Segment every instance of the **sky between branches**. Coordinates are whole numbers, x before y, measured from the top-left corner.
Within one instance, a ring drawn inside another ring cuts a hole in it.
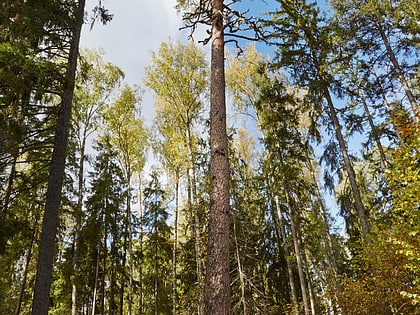
[[[107,0],[102,3],[114,16],[112,21],[105,26],[98,22],[94,26],[90,31],[90,24],[85,24],[82,32],[81,45],[82,48],[103,48],[106,53],[104,58],[106,62],[110,62],[119,67],[123,70],[126,76],[126,82],[131,85],[136,84],[143,85],[142,81],[144,77],[144,69],[151,59],[150,51],[157,51],[161,42],[166,41],[170,38],[174,41],[180,39],[185,40],[186,36],[185,32],[180,32],[179,29],[182,25],[182,17],[176,13],[175,6],[177,0]],[[148,121],[153,115],[153,97],[150,92],[147,92],[142,103],[142,111]],[[87,0],[86,11],[91,15],[92,9],[99,0]]]

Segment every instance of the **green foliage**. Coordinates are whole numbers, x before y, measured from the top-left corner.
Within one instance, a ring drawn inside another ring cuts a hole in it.
[[[171,243],[171,230],[168,224],[168,219],[169,215],[165,193],[161,187],[157,173],[152,173],[150,182],[146,186],[144,190],[144,214],[143,221],[145,234],[144,255],[142,261],[144,268],[144,292],[150,292],[145,296],[144,307],[144,314],[169,314],[172,309],[171,300],[172,293],[170,284],[171,282],[171,265],[170,263],[172,254]]]
[[[395,115],[394,119],[402,138],[399,146],[393,154],[393,165],[387,173],[387,177],[392,192],[394,203],[390,212],[393,224],[390,237],[392,242],[399,247],[396,254],[404,256],[407,260],[403,267],[408,273],[413,275],[412,288],[405,290],[401,290],[401,294],[411,299],[413,303],[419,305],[420,302],[418,292],[420,292],[420,270],[419,265],[420,259],[419,244],[420,226],[420,199],[419,195],[420,187],[420,174],[418,162],[420,161],[420,135],[418,131],[420,126],[418,120],[412,122],[403,115]]]
[[[124,235],[124,225],[128,223],[125,214],[125,198],[127,187],[124,182],[123,173],[116,159],[116,151],[110,144],[109,139],[105,138],[97,143],[98,154],[93,171],[90,172],[91,188],[86,204],[85,222],[81,232],[80,251],[80,268],[79,272],[80,280],[80,296],[81,306],[90,307],[95,304],[101,308],[105,308],[116,311],[119,304],[117,294],[120,288],[118,282],[126,276],[122,260],[122,250]],[[94,291],[99,292],[103,291],[108,293],[106,300],[101,300],[98,295],[94,301]]]
[[[377,238],[374,238],[372,246],[367,248],[364,254],[364,263],[360,266],[364,269],[354,278],[345,277],[342,281],[343,289],[340,293],[339,299],[342,304],[350,314],[416,314],[417,306],[418,302],[414,296],[409,294],[407,291],[416,292],[415,283],[415,275],[408,267],[411,259],[402,252],[406,253],[403,246],[396,241],[386,232],[380,232]]]
[[[266,23],[267,39],[278,48],[271,63],[250,44],[240,56],[227,55],[226,79],[234,116],[254,119],[250,128],[242,130],[233,118],[229,151],[230,171],[231,314],[295,314],[289,281],[297,288],[297,304],[302,304],[301,283],[298,278],[297,256],[293,249],[292,218],[304,263],[304,282],[313,286],[313,300],[318,314],[417,314],[420,306],[420,199],[420,153],[419,123],[402,94],[404,90],[380,32],[382,28],[417,100],[420,90],[418,82],[419,4],[417,0],[332,1],[332,11],[327,14],[313,1],[277,0],[278,8]],[[50,303],[50,314],[70,314],[72,283],[78,282],[78,312],[101,314],[127,313],[130,300],[133,313],[172,314],[174,287],[176,292],[175,314],[191,314],[197,312],[202,294],[200,266],[204,266],[207,216],[210,203],[209,151],[205,113],[209,99],[209,69],[204,52],[193,44],[166,41],[152,54],[144,84],[156,93],[153,141],[141,113],[142,89],[125,85],[122,69],[103,61],[104,51],[83,51],[79,62],[73,108],[72,143],[69,149],[67,188],[63,197]],[[41,217],[45,199],[46,181],[59,99],[64,83],[64,72],[76,1],[19,1],[5,0],[0,3],[0,279],[0,314],[29,313],[35,276]],[[360,242],[361,228],[336,141],[328,137],[335,131],[327,116],[326,97],[330,92],[335,104],[347,146],[357,157],[353,157],[359,187],[372,225],[371,245]],[[148,142],[153,142],[157,167],[168,175],[168,184],[164,186],[165,176],[153,172],[145,187],[134,188],[134,182],[145,168]],[[338,201],[347,229],[340,235],[330,235],[328,209]],[[193,22],[195,17],[209,18],[198,11],[211,6],[211,1],[180,1],[176,9],[192,11],[183,16]],[[321,183],[335,188],[334,202],[325,204]],[[110,15],[100,2],[94,13],[94,19],[110,20]],[[376,137],[387,145],[385,163],[380,160]],[[177,242],[174,248],[175,231],[171,226],[176,202],[178,206]],[[79,264],[75,264],[77,221],[80,225]],[[88,185],[78,179],[83,173],[88,173]],[[138,217],[137,207],[140,200],[143,213]],[[235,12],[226,8],[227,16],[236,17]],[[334,169],[321,178],[320,173],[328,168]],[[173,282],[173,267],[176,271],[175,288]],[[179,189],[175,200],[174,182]],[[375,123],[368,125],[369,114]],[[138,192],[139,202],[131,197]],[[360,143],[364,153],[357,154]],[[343,181],[334,187],[336,179]]]
[[[365,248],[361,248],[357,254],[357,265],[362,269],[357,271],[354,277],[344,278],[342,283],[344,288],[340,298],[350,313],[365,314],[382,314],[386,311],[396,314],[417,314],[419,305],[420,275],[419,263],[420,259],[420,243],[418,238],[420,222],[419,211],[420,200],[418,196],[420,178],[418,168],[415,164],[419,159],[419,145],[418,122],[412,122],[404,112],[395,112],[393,116],[393,121],[401,136],[401,142],[392,155],[392,166],[386,171],[386,175],[393,199],[393,203],[383,216],[386,224],[377,224],[373,238],[373,244]]]
[[[282,266],[280,262],[283,257],[268,254],[272,250],[276,251],[275,241],[272,234],[273,223],[264,206],[263,179],[257,175],[256,166],[255,145],[250,135],[240,128],[231,143],[230,152],[231,186],[231,196],[232,200],[231,209],[231,265],[232,291],[231,306],[233,314],[266,314],[274,309],[270,306],[276,301],[280,304],[284,303],[282,294],[285,288],[279,284],[283,282],[282,275]],[[261,236],[272,240],[273,244],[262,241]]]
[[[79,62],[79,71],[76,80],[76,86],[73,101],[73,112],[72,117],[74,126],[78,131],[78,138],[81,139],[83,135],[88,136],[96,129],[99,122],[99,114],[104,110],[106,106],[112,99],[124,76],[124,74],[120,68],[108,62],[103,61],[104,50],[83,50]],[[79,142],[79,147],[82,145]]]
[[[162,43],[158,51],[152,53],[152,64],[146,68],[146,74],[145,85],[153,90],[156,95],[156,117],[155,122],[158,128],[160,140],[158,136],[155,151],[162,156],[165,165],[176,170],[182,174],[193,163],[191,154],[197,151],[196,129],[202,118],[207,89],[208,68],[203,51],[192,43],[186,44],[179,42],[174,44],[170,41]],[[185,160],[185,152],[186,148],[189,156]]]
[[[118,148],[120,162],[125,174],[126,180],[129,181],[134,172],[141,172],[145,163],[145,156],[147,145],[148,134],[147,130],[144,126],[144,121],[140,114],[140,110],[138,104],[141,99],[139,87],[132,88],[126,85],[119,90],[120,95],[112,104],[104,108],[103,118],[106,125],[102,132],[110,135],[110,140],[112,145]]]
[[[65,5],[56,1],[45,1],[41,3],[37,1],[22,2],[10,1],[3,1],[0,16],[1,24],[0,35],[0,123],[2,127],[0,133],[0,156],[15,155],[23,140],[27,146],[35,140],[28,138],[40,125],[32,125],[33,121],[26,120],[43,111],[37,102],[42,101],[51,94],[60,94],[63,83],[65,69],[63,65],[67,46],[62,44],[68,39],[68,28],[73,23],[71,15],[72,4]]]
[[[249,45],[244,51],[244,53],[238,56],[228,56],[226,74],[227,90],[233,97],[232,101],[238,113],[247,114],[252,112],[252,108],[256,102],[262,85],[265,78],[264,68],[264,58],[256,49],[254,45]]]

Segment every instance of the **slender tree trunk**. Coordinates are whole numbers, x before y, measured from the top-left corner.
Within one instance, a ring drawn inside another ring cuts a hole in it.
[[[315,294],[311,279],[307,268],[306,271],[308,282],[307,280],[308,285],[309,299],[310,299],[311,313],[312,315],[316,315],[318,313],[317,310],[317,305],[315,299]]]
[[[78,176],[78,196],[77,207],[75,211],[74,243],[73,244],[74,248],[73,261],[73,274],[71,278],[72,286],[72,295],[71,293],[72,304],[71,315],[77,315],[78,301],[77,301],[79,278],[79,252],[82,215],[83,200],[84,182],[84,166],[85,158],[86,134],[86,128],[83,133],[80,149],[80,156]]]
[[[375,69],[373,65],[371,67],[371,71],[375,79],[375,83],[378,85],[380,92],[381,95],[384,102],[385,107],[388,114],[388,115],[392,113],[392,108],[389,102],[385,93],[385,91],[382,85]],[[398,128],[393,124],[394,130],[396,133],[399,139],[401,139],[401,136]],[[391,123],[393,123],[393,120],[391,118]]]
[[[123,247],[123,251],[122,268],[125,269],[127,264],[127,259],[129,266],[129,275],[128,284],[127,284],[124,276],[121,280],[120,295],[120,303],[119,314],[123,315],[124,311],[124,296],[126,284],[128,286],[128,315],[131,315],[131,309],[132,305],[131,301],[132,289],[132,243],[131,211],[131,199],[130,194],[131,178],[130,176],[131,172],[131,168],[129,164],[124,162],[124,166],[128,189],[126,199],[126,221],[124,233]],[[124,161],[128,161],[125,158]]]
[[[40,242],[36,277],[32,307],[32,315],[48,315],[49,298],[52,276],[53,259],[55,250],[55,240],[58,221],[58,217],[64,174],[67,147],[68,143],[69,125],[71,117],[71,110],[78,53],[79,44],[84,14],[85,0],[80,0],[76,12],[76,23],[71,42],[66,77],[66,83],[63,91],[61,104],[59,110],[49,177],[47,190],[45,210],[43,219],[42,232]]]
[[[291,198],[288,191],[285,192],[286,199],[289,209],[290,220],[291,230],[294,247],[295,253],[298,272],[300,282],[302,297],[304,308],[305,315],[311,315],[310,302],[308,296],[308,291],[307,282],[306,282],[302,256],[296,225],[296,220],[294,212]]]
[[[115,313],[117,309],[115,301],[115,295],[117,282],[116,279],[116,262],[113,260],[116,260],[117,254],[117,248],[116,244],[115,239],[112,242],[110,252],[111,256],[110,263],[110,276],[109,274],[110,281],[109,286],[108,307],[108,312],[109,314],[113,314]],[[115,230],[113,233],[113,237],[116,235]]]
[[[338,140],[340,149],[342,154],[345,167],[348,177],[353,194],[356,209],[358,213],[361,226],[362,227],[363,241],[367,244],[371,243],[371,240],[369,238],[370,231],[370,227],[365,209],[357,182],[355,172],[352,163],[348,154],[347,147],[344,138],[342,134],[341,128],[333,102],[330,94],[327,88],[324,88],[324,95],[326,99],[328,105],[330,117],[333,123],[337,140]]]
[[[305,274],[307,281],[308,290],[309,296],[311,315],[315,315],[318,313],[317,306],[315,299],[315,294],[314,289],[312,283],[312,277],[310,276],[308,260],[307,257],[304,244],[302,244],[302,239],[300,233],[298,233],[298,238],[300,245],[301,243],[302,257]]]
[[[372,61],[370,61],[371,65],[371,71],[375,79],[375,82],[379,88],[380,93],[384,102],[385,107],[388,114],[391,112],[392,108],[388,101],[387,97],[386,96],[385,91],[377,73],[375,69],[374,65]]]
[[[143,300],[143,267],[142,269],[143,263],[143,210],[142,201],[143,203],[142,196],[142,181],[141,174],[139,174],[139,223],[140,227],[139,236],[139,247],[140,255],[141,259],[139,265],[139,308],[138,315],[143,315],[143,307],[144,309]]]
[[[93,290],[92,305],[92,310],[91,314],[94,315],[95,315],[96,311],[96,303],[98,287],[99,276],[100,260],[100,246],[98,243],[97,257],[96,261],[95,278],[94,286]]]
[[[126,283],[125,277],[123,275],[121,278],[121,283],[119,295],[119,314],[122,315],[124,314],[123,309],[124,311],[124,295]],[[127,259],[127,252],[128,232],[128,227],[126,227],[124,235],[123,244],[123,251],[122,256],[123,254],[121,265],[123,271],[126,267]]]
[[[395,71],[401,84],[408,99],[415,116],[417,120],[419,115],[420,114],[419,107],[406,79],[399,63],[395,55],[390,43],[380,22],[375,18],[373,18],[375,26],[379,32],[386,49]]]
[[[128,315],[132,315],[132,309],[133,287],[133,261],[132,238],[132,233],[131,210],[131,194],[130,190],[131,186],[131,168],[129,167],[127,175],[128,188],[127,197],[127,205],[128,239],[128,248],[129,268],[128,291]]]
[[[103,253],[104,251],[102,264],[103,264],[102,268],[101,283],[101,289],[100,308],[100,314],[103,315],[105,311],[105,297],[106,289],[105,291],[106,285],[106,276],[107,268],[106,264],[107,256],[107,247],[106,242],[107,238],[107,234],[106,230],[104,234],[103,245]]]
[[[330,226],[327,213],[327,209],[325,204],[324,199],[321,194],[317,180],[315,176],[315,170],[311,162],[309,160],[308,165],[311,175],[312,182],[315,188],[315,193],[320,206],[320,215],[321,219],[325,232],[325,242],[326,252],[327,258],[324,264],[327,276],[327,284],[329,285],[332,283],[336,284],[331,293],[334,295],[334,300],[332,301],[328,301],[327,305],[332,305],[333,301],[335,310],[336,309],[340,309],[340,305],[338,304],[337,291],[343,292],[343,287],[337,279],[338,271],[338,265],[334,254],[333,247],[330,230]],[[342,309],[342,315],[346,315],[347,311],[344,309]]]
[[[155,226],[154,230],[154,234],[156,237],[154,251],[155,249],[154,270],[154,315],[158,315],[159,304],[158,295],[159,297],[158,277],[159,276],[158,263],[159,259],[158,254],[158,242],[157,238],[158,234],[157,221],[157,213],[155,210],[154,215],[154,222]]]
[[[295,315],[299,315],[298,305],[298,301],[296,287],[295,287],[293,271],[290,260],[289,259],[290,255],[289,250],[289,243],[287,240],[287,238],[284,226],[283,216],[279,201],[279,198],[276,194],[275,199],[275,201],[277,214],[279,221],[279,223],[281,234],[284,244],[283,248],[285,253],[286,263],[288,272],[289,284],[291,291],[291,296],[293,307],[293,308]]]
[[[7,218],[10,200],[16,175],[16,165],[19,157],[21,153],[21,144],[22,142],[20,138],[19,143],[12,149],[11,156],[12,157],[10,173],[7,181],[7,185],[5,193],[3,200],[0,200],[3,203],[0,207],[0,228],[2,227],[3,223]],[[18,125],[24,125],[24,120],[27,114],[27,108],[29,108],[30,100],[30,93],[23,93],[22,98],[21,110],[16,109],[17,121]],[[20,105],[14,105],[17,107]]]
[[[30,262],[32,257],[32,252],[38,228],[38,220],[37,218],[34,225],[34,229],[33,231],[31,240],[26,258],[25,267],[24,269],[22,282],[20,291],[19,296],[17,308],[15,314],[18,315],[20,314],[24,295],[26,288],[27,274],[28,276]]]
[[[194,232],[195,251],[197,271],[197,278],[199,294],[198,309],[198,315],[203,314],[204,304],[204,272],[201,260],[201,238],[199,217],[198,210],[197,190],[196,181],[196,172],[192,146],[192,137],[191,133],[190,126],[187,126],[187,147],[188,151],[191,174],[189,178],[191,179],[191,191],[192,209]]]
[[[230,288],[229,265],[229,201],[230,197],[229,186],[229,175],[228,148],[226,128],[225,79],[224,58],[224,43],[223,0],[212,0],[212,30],[211,65],[211,90],[210,127],[210,148],[211,152],[210,169],[211,184],[209,220],[208,225],[208,238],[206,268],[205,295],[205,315],[230,315]]]
[[[312,182],[315,188],[315,194],[320,206],[320,218],[324,228],[325,232],[325,243],[327,258],[324,264],[323,264],[326,271],[327,279],[326,278],[327,285],[331,285],[333,282],[335,286],[332,291],[333,296],[333,300],[327,299],[326,304],[328,307],[328,314],[335,313],[333,309],[340,309],[340,305],[338,304],[337,291],[343,291],[343,288],[341,284],[337,279],[338,271],[338,265],[334,255],[332,239],[331,240],[330,226],[327,213],[327,209],[325,204],[324,199],[321,194],[317,180],[315,174],[315,170],[310,160],[308,163],[311,176]],[[342,315],[346,315],[347,311],[344,309],[342,309]],[[324,289],[322,288],[323,292],[322,296],[326,296]]]
[[[16,173],[16,165],[19,153],[17,151],[13,156],[12,163],[7,183],[7,186],[4,198],[3,199],[3,204],[1,209],[0,218],[0,224],[4,222],[1,221],[4,221],[7,215],[9,204],[13,186],[14,181]]]
[[[338,272],[338,268],[334,253],[333,248],[330,230],[330,226],[327,213],[327,210],[324,199],[321,194],[319,187],[318,182],[315,175],[315,170],[309,158],[307,164],[310,172],[312,183],[315,188],[315,194],[320,206],[320,218],[324,228],[326,241],[325,240],[325,245],[327,252],[327,261],[331,266],[335,276]]]
[[[196,274],[197,282],[198,298],[196,302],[196,314],[199,315],[203,314],[203,305],[199,304],[203,302],[202,295],[203,286],[199,284],[201,283],[200,268],[200,259],[198,243],[198,237],[197,232],[199,232],[196,227],[196,219],[197,217],[195,200],[193,190],[193,180],[192,176],[193,172],[190,168],[187,171],[187,196],[188,214],[189,218],[188,219],[190,227],[190,232],[194,241],[194,253],[196,265],[195,276]]]
[[[240,303],[242,306],[242,313],[243,315],[247,315],[248,313],[246,297],[246,287],[244,274],[241,261],[241,258],[239,250],[239,243],[237,237],[236,225],[236,221],[234,217],[233,219],[233,234],[235,246],[235,258],[237,265],[238,273],[239,277],[240,289],[241,292]]]
[[[372,132],[372,135],[377,146],[378,150],[380,154],[382,164],[384,168],[388,165],[384,150],[381,142],[380,139],[375,131],[376,127],[374,122],[369,108],[367,104],[366,99],[361,88],[359,84],[357,86],[357,92],[364,109],[364,111],[368,120],[369,125]],[[352,71],[352,75],[356,77],[355,71],[353,69]]]
[[[173,315],[177,315],[177,257],[177,253],[178,231],[178,224],[179,202],[179,170],[176,170],[175,179],[176,183],[175,184],[175,198],[174,221],[174,225],[173,246],[172,265],[173,269],[172,272],[173,276],[172,287],[172,299]]]
[[[118,232],[118,228],[119,224],[116,213],[111,214],[107,213],[108,219],[104,221],[105,227],[109,219],[111,226],[110,232],[112,239],[112,243],[109,245],[111,246],[110,251],[110,259],[109,266],[110,274],[109,276],[110,280],[109,291],[108,304],[109,314],[113,314],[117,313],[118,305],[117,307],[116,299],[118,288],[117,282],[119,254],[118,251],[118,246],[117,241],[119,237]]]

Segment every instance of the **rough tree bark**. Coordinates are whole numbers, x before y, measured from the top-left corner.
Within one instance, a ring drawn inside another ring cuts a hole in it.
[[[208,237],[205,286],[205,315],[230,315],[230,289],[229,266],[229,201],[230,197],[229,182],[228,146],[226,128],[225,80],[224,55],[223,4],[223,0],[212,0],[212,13],[211,72],[211,91],[210,126],[210,147],[211,151],[210,172],[211,180],[210,207],[208,229]]]
[[[64,176],[66,153],[68,142],[69,128],[76,70],[77,64],[79,44],[84,14],[85,0],[80,0],[76,12],[76,21],[70,48],[66,77],[66,83],[62,94],[62,98],[58,116],[52,157],[50,169],[46,199],[39,250],[37,270],[32,307],[32,315],[47,315],[50,290],[52,278],[52,271],[55,248],[55,239],[58,222],[58,215]]]

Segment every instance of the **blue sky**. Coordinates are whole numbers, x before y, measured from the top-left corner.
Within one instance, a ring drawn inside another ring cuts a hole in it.
[[[105,60],[114,64],[121,68],[124,72],[126,76],[126,82],[131,85],[136,84],[142,85],[142,81],[144,76],[144,68],[150,61],[150,52],[157,50],[161,42],[166,41],[170,37],[175,40],[182,37],[187,37],[178,29],[182,24],[181,17],[177,15],[175,8],[176,0],[105,0],[101,2],[114,16],[112,21],[105,26],[97,22],[91,31],[89,24],[85,24],[82,31],[81,44],[81,48],[96,48],[101,47],[106,51]],[[148,120],[154,116],[153,103],[153,96],[150,92],[146,92],[143,98],[142,107],[142,111]],[[92,9],[99,0],[87,0],[86,11],[91,14]]]
[[[176,0],[103,0],[103,4],[114,16],[113,20],[105,26],[97,22],[92,31],[87,23],[82,31],[81,48],[96,48],[101,47],[106,51],[105,60],[118,66],[126,73],[126,80],[130,85],[135,84],[143,85],[144,69],[151,60],[150,53],[157,50],[160,44],[170,38],[174,41],[178,40],[187,41],[188,30],[178,31],[183,24],[182,17],[175,11]],[[275,0],[247,0],[239,6],[243,8],[249,8],[251,14],[258,14],[272,10],[276,4]],[[154,116],[154,95],[149,91],[145,92],[142,103],[142,113],[150,125]],[[269,54],[273,50],[259,43],[256,48],[265,54]],[[205,29],[201,29],[194,37],[196,41],[202,39],[206,36]],[[89,12],[99,0],[87,0],[87,11]],[[326,0],[318,0],[318,5],[326,7]],[[334,206],[328,197],[327,202],[330,208]],[[209,47],[203,48],[208,51]],[[234,47],[230,45],[228,49]]]
[[[81,48],[96,48],[101,47],[106,51],[105,60],[113,63],[121,68],[126,75],[126,80],[130,85],[135,84],[143,85],[144,69],[151,60],[150,53],[157,50],[160,44],[170,38],[174,41],[179,40],[186,41],[190,30],[179,31],[183,25],[182,16],[175,11],[176,0],[102,0],[104,5],[114,17],[112,21],[104,26],[97,22],[91,31],[90,25],[85,23],[82,33]],[[150,122],[154,115],[154,100],[151,92],[147,90],[143,97],[142,110],[146,119]],[[242,6],[249,7],[252,13],[259,13],[268,11],[270,7],[267,3],[274,4],[274,0],[265,1],[261,0],[246,0]],[[203,27],[194,36],[195,41],[199,41],[207,36]],[[87,0],[86,10],[90,13],[99,0]],[[258,49],[263,49],[265,45],[259,45]],[[204,49],[209,52],[209,44]]]

